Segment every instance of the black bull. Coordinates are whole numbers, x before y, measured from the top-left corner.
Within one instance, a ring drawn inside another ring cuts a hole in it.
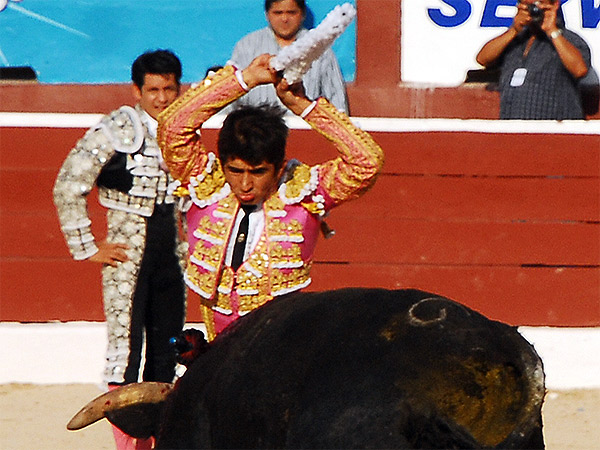
[[[153,424],[140,433],[132,426],[132,433],[158,435],[157,448],[482,448],[543,449],[541,409],[545,391],[542,363],[532,346],[513,327],[494,321],[454,301],[425,292],[414,290],[345,289],[336,291],[296,294],[271,302],[239,320],[217,337],[181,378],[163,403],[153,405]],[[104,414],[119,425],[119,414]]]

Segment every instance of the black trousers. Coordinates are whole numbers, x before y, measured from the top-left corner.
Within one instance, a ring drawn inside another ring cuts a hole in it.
[[[124,377],[124,384],[138,382],[144,338],[146,346],[144,367],[142,377],[144,381],[172,382],[175,374],[175,354],[169,343],[170,338],[178,335],[182,330],[185,319],[185,286],[179,260],[175,252],[177,231],[176,224],[173,218],[173,205],[156,205],[153,215],[147,219],[146,244],[133,299],[130,336],[130,354]]]

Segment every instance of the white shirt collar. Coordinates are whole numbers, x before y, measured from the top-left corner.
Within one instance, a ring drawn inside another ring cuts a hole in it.
[[[142,109],[143,114],[142,115],[141,119],[142,121],[146,126],[150,135],[156,139],[158,123],[156,119],[152,118],[146,111]]]

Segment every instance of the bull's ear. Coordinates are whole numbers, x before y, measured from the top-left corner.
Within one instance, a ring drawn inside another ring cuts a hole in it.
[[[105,393],[91,401],[74,416],[67,425],[68,430],[77,430],[83,428],[103,418],[107,418],[111,423],[130,435],[137,438],[148,438],[154,434],[160,419],[162,406],[174,386],[169,383],[147,382],[124,385]]]

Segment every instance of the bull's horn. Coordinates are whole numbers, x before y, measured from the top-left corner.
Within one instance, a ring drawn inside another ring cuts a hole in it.
[[[173,388],[173,384],[156,382],[142,382],[122,386],[98,396],[84,407],[71,419],[67,425],[67,429],[72,430],[78,430],[87,426],[105,417],[107,413],[128,407],[133,405],[144,404],[158,404],[165,400],[167,396]]]

